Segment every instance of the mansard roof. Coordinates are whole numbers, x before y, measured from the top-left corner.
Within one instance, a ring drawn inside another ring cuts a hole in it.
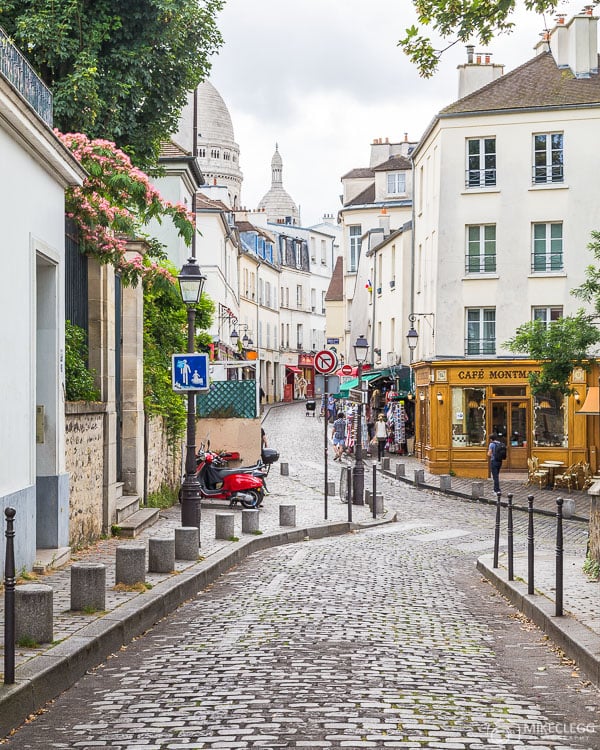
[[[374,172],[383,171],[411,170],[412,166],[410,160],[400,155],[390,157],[387,161],[374,167]]]

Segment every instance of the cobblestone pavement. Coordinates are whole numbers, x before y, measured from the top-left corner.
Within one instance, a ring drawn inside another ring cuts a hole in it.
[[[475,558],[492,548],[494,508],[417,489],[388,478],[380,480],[388,518],[396,512],[399,521],[338,537],[287,546],[255,554],[66,692],[46,711],[7,741],[8,748],[98,747],[179,750],[186,748],[447,748],[476,750],[483,747],[600,748],[600,693],[474,570]],[[272,409],[264,422],[270,441],[290,464],[289,478],[273,472],[270,501],[294,501],[306,518],[323,519],[322,423],[312,419],[300,420],[301,405]],[[587,535],[585,523],[565,523],[565,547],[574,569],[564,592],[595,588],[578,577]],[[553,518],[536,518],[536,538],[542,554],[553,549],[555,526]],[[515,515],[515,549],[520,550],[526,533],[525,516]],[[330,501],[330,517],[348,512],[337,498]],[[353,512],[367,518],[364,508],[354,506]],[[340,470],[331,462],[332,475]]]

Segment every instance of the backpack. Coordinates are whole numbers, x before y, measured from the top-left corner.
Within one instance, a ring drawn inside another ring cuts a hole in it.
[[[506,444],[500,441],[495,441],[494,458],[498,461],[502,461],[506,459],[507,453]]]

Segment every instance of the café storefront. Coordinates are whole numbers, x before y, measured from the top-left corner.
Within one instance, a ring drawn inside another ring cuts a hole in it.
[[[534,454],[542,460],[561,460],[567,465],[582,460],[591,460],[595,465],[597,456],[590,456],[586,443],[586,417],[575,415],[585,398],[587,373],[581,368],[574,369],[571,381],[575,394],[566,397],[557,391],[533,396],[527,376],[533,371],[539,371],[539,365],[532,360],[447,361],[437,360],[433,362],[419,362],[414,365],[416,428],[415,452],[431,473],[438,474],[453,473],[457,476],[483,478],[488,476],[487,448],[490,434],[494,432],[507,444],[507,458],[503,466],[504,471],[527,473],[527,459]]]

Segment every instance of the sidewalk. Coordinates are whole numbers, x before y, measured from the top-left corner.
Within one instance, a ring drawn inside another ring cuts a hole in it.
[[[70,612],[70,564],[38,578],[38,582],[52,586],[54,593],[54,643],[35,648],[16,648],[17,682],[12,686],[0,686],[0,737],[76,681],[87,671],[208,585],[222,573],[256,551],[278,545],[345,533],[357,528],[394,521],[397,502],[386,488],[386,513],[383,518],[373,519],[368,506],[352,506],[353,524],[347,523],[348,506],[340,503],[337,495],[328,500],[328,520],[324,520],[323,495],[300,482],[297,468],[290,464],[290,476],[280,476],[280,464],[274,464],[269,481],[270,494],[260,515],[261,535],[241,535],[241,509],[235,510],[235,532],[240,541],[223,541],[214,539],[216,513],[229,511],[226,507],[202,506],[200,560],[193,563],[178,561],[172,574],[147,574],[146,580],[152,589],[142,592],[114,590],[115,549],[120,544],[130,544],[132,540],[106,539],[73,556],[71,561],[105,563],[107,570],[106,611],[94,614]],[[600,608],[597,604],[596,590],[581,570],[585,554],[584,538],[589,502],[584,493],[575,493],[578,521],[565,522],[577,528],[578,548],[571,544],[565,558],[564,608],[567,615],[561,618],[554,617],[554,557],[550,548],[536,553],[536,595],[528,597],[523,582],[527,576],[527,561],[521,553],[515,556],[515,582],[507,582],[505,553],[502,547],[499,569],[493,569],[489,554],[477,560],[478,569],[518,607],[530,617],[595,680],[600,682]],[[523,486],[524,477],[501,476],[504,503],[507,492],[512,492],[516,509],[527,508],[527,495],[534,494],[536,511],[547,516],[555,514],[557,493]],[[159,521],[136,538],[135,543],[146,544],[149,537],[171,536],[180,524],[180,509],[178,505],[160,513]],[[392,456],[387,476],[395,477],[396,463],[404,463],[406,476],[402,483],[413,485],[414,470],[424,468],[415,457]],[[471,500],[473,480],[452,477],[449,494]],[[296,505],[296,528],[282,528],[279,524],[279,503]],[[425,482],[418,491],[439,493],[439,478],[425,472]],[[483,497],[473,501],[495,503],[491,480],[483,480]],[[365,485],[368,489],[372,460],[366,459]],[[0,597],[0,621],[4,616],[4,599]],[[493,532],[490,528],[490,547]]]

